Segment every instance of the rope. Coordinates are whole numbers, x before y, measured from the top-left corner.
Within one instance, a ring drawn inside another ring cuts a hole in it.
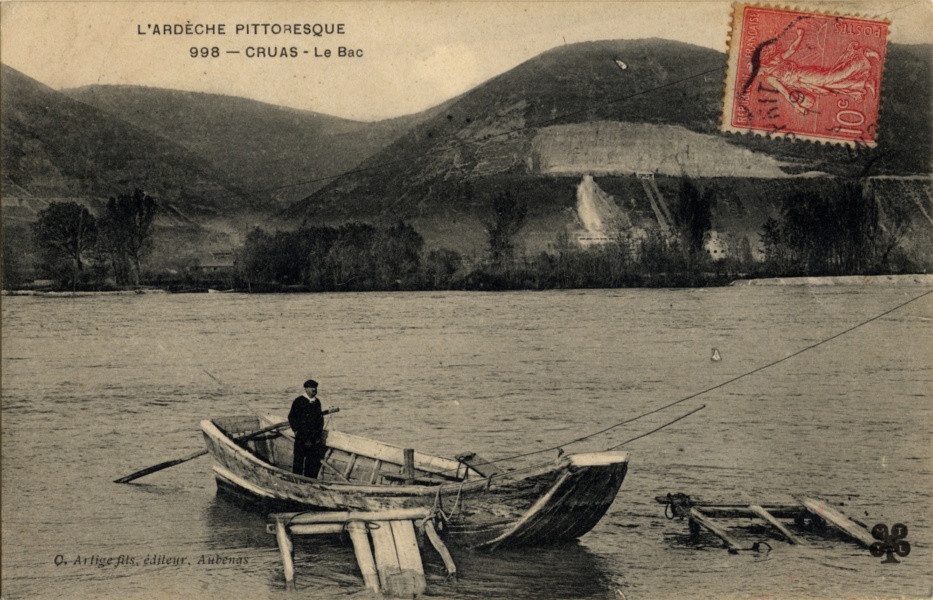
[[[502,463],[561,449],[565,446],[581,442],[606,433],[620,427],[729,385],[740,380],[775,366],[841,337],[888,315],[933,293],[932,289],[822,340],[807,346],[787,356],[770,362],[764,365],[650,411],[614,424],[597,431],[551,447],[487,461],[491,464]],[[613,450],[665,428],[703,409],[707,405],[703,405],[657,428],[609,448]],[[534,467],[525,467],[509,472],[514,475]],[[460,468],[459,464],[457,468],[438,473],[458,472]],[[460,484],[461,491],[465,479]],[[458,500],[461,495],[458,490]],[[448,517],[441,511],[442,516]],[[439,498],[440,488],[437,493]]]
[[[455,501],[454,506],[451,512],[451,518],[456,513],[457,513],[461,510],[463,506],[462,501],[462,491],[465,481],[460,484],[458,488],[458,492]],[[487,482],[487,490],[491,480],[491,476]]]
[[[896,306],[820,341],[805,347],[789,355],[717,384],[645,413],[609,426],[597,431],[558,445],[487,462],[494,463],[505,462],[556,450],[568,445],[578,443],[603,434],[642,418],[659,412],[729,385],[740,380],[775,366],[845,335],[892,313],[933,293],[931,289]],[[628,443],[645,435],[643,435],[623,443]]]
[[[431,510],[432,514],[439,514],[445,522],[448,522],[449,520],[447,516],[443,511],[441,504],[441,500],[440,493],[441,488],[442,487],[438,486],[435,497],[433,505]]]
[[[630,439],[615,446],[610,447],[606,450],[614,450],[620,447],[651,434],[656,432],[669,426],[699,411],[705,408],[706,404],[699,407],[655,429]]]

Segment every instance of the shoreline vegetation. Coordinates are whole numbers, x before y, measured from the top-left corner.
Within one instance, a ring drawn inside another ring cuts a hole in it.
[[[51,203],[32,225],[31,247],[12,247],[10,236],[4,236],[3,287],[9,291],[87,292],[163,290],[167,292],[239,292],[260,293],[400,291],[485,291],[641,288],[689,288],[733,285],[738,280],[804,281],[811,285],[843,285],[851,281],[907,281],[933,271],[927,234],[905,198],[882,200],[873,188],[860,181],[835,182],[818,191],[788,193],[778,215],[767,218],[758,233],[758,249],[753,251],[754,234],[712,230],[716,192],[684,176],[669,204],[669,216],[649,225],[609,217],[596,244],[564,227],[544,250],[526,249],[521,233],[528,221],[529,206],[509,189],[494,193],[480,219],[487,237],[484,252],[468,256],[446,247],[428,247],[422,234],[410,223],[400,219],[389,225],[353,221],[338,226],[302,224],[295,229],[271,231],[255,226],[219,261],[184,265],[167,263],[164,249],[153,257],[157,202],[139,189],[111,198],[98,217],[77,202]]]
[[[835,287],[852,286],[926,286],[933,287],[933,274],[906,274],[900,275],[832,276],[818,277],[781,277],[750,279],[739,279],[704,287],[762,287],[785,286]],[[200,287],[190,287],[182,289],[169,289],[154,287],[136,287],[120,289],[79,289],[75,290],[27,289],[2,290],[2,296],[32,296],[53,298],[157,294],[180,293],[254,293],[258,294],[279,293],[322,293],[297,286],[291,286],[287,289],[266,290],[250,292],[244,289],[220,289]],[[498,291],[491,289],[482,290],[450,289],[448,290],[371,290],[380,292],[391,291]],[[528,288],[524,290],[509,290],[512,291],[547,291]],[[581,288],[552,288],[550,290],[569,290]],[[660,286],[636,286],[645,289]],[[613,289],[611,288],[587,288],[591,289]]]

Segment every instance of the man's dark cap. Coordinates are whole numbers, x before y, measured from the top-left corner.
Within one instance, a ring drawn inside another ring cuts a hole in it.
[[[314,380],[310,380],[305,381],[303,385],[303,388],[318,388],[318,383]]]

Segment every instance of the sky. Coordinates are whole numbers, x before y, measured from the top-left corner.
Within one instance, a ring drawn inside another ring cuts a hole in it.
[[[686,42],[726,52],[732,5],[727,1],[501,2],[444,1],[400,2],[167,2],[83,2],[23,0],[0,3],[0,61],[57,90],[96,84],[137,85],[232,95],[359,120],[374,120],[408,114],[430,108],[556,46],[590,40],[658,37]],[[823,11],[890,19],[892,43],[930,43],[933,39],[933,0],[822,2],[808,5]],[[191,33],[165,35],[163,26],[191,26]],[[270,25],[268,32],[237,32],[237,26]],[[284,33],[285,25],[310,28],[311,34]],[[338,56],[341,46],[363,56]],[[283,52],[297,56],[254,56]],[[272,34],[273,24],[284,30]]]

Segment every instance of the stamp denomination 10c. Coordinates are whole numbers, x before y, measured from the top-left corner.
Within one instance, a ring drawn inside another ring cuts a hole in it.
[[[765,135],[872,147],[876,145],[883,65],[887,47],[888,25],[886,21],[742,4],[735,4],[734,8],[721,127],[723,131]]]

